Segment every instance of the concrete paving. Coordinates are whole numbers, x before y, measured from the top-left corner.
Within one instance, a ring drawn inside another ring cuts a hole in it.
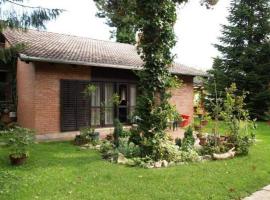
[[[269,185],[265,187],[261,190],[254,193],[250,196],[243,199],[244,200],[270,200],[270,185]]]

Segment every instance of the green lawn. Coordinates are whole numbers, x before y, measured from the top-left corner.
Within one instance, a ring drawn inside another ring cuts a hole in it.
[[[0,149],[0,199],[7,200],[11,199],[18,200],[26,200],[39,199],[43,200],[64,199],[132,199],[176,199],[185,200],[189,199],[193,200],[206,199],[238,199],[245,196],[270,183],[270,127],[264,123],[259,123],[257,134],[257,143],[253,146],[249,156],[225,161],[213,161],[205,163],[199,163],[160,169],[152,169],[132,168],[109,163],[101,159],[99,153],[91,150],[82,150],[68,143],[47,143],[34,145],[31,151],[31,157],[26,165],[18,167],[11,167],[8,162],[7,156],[5,150]]]

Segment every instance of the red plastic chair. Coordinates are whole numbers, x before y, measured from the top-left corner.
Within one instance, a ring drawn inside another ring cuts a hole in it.
[[[188,125],[189,124],[189,120],[190,116],[188,115],[181,114],[182,121],[180,123],[180,127],[184,127]]]

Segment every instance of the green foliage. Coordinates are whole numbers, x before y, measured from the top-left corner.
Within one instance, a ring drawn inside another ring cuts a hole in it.
[[[181,160],[179,161],[184,162],[196,162],[200,160],[199,155],[194,149],[190,149],[187,151],[182,151],[180,152],[181,158]]]
[[[120,123],[119,119],[115,119],[114,122],[114,129],[113,136],[114,140],[113,140],[114,142],[114,144],[117,148],[119,145],[119,139],[122,135],[123,137],[123,126],[121,122]]]
[[[181,147],[182,150],[186,151],[193,148],[194,147],[195,139],[193,135],[193,131],[191,126],[190,125],[186,131],[185,130],[184,136]]]
[[[169,162],[172,161],[177,161],[181,160],[181,152],[179,151],[179,147],[176,145],[171,141],[166,138],[165,139],[157,137],[158,138],[154,138],[153,144],[151,144],[152,152],[152,154],[147,156],[156,161],[163,160],[165,160]]]
[[[208,138],[208,143],[203,149],[203,153],[224,153],[224,151],[227,151],[234,146],[238,156],[239,155],[247,155],[250,147],[253,142],[255,138],[255,132],[256,127],[254,122],[250,118],[248,110],[245,109],[245,103],[246,93],[242,91],[242,94],[238,91],[235,82],[228,88],[226,88],[226,95],[224,100],[222,103],[222,109],[218,106],[220,114],[224,120],[228,128],[228,133],[229,139],[223,144],[218,144],[217,139],[218,134],[215,134],[213,138],[214,139]],[[216,121],[214,129],[216,133],[217,127]]]
[[[111,38],[116,38],[117,43],[118,42],[132,44],[136,44],[136,33],[139,29],[138,24],[139,21],[138,12],[140,8],[136,5],[141,1],[135,0],[94,0],[98,9],[98,13],[96,15],[101,18],[105,18],[109,26],[117,29],[112,31],[111,32]],[[201,4],[209,8],[214,5],[219,1],[217,0],[201,0]],[[187,2],[187,0],[172,0],[165,3],[164,4],[172,2],[173,3],[180,3]],[[144,3],[143,1],[140,2]],[[150,4],[147,5],[151,6]]]
[[[80,129],[80,135],[77,135],[75,138],[74,143],[77,145],[83,145],[89,143],[94,144],[94,145],[98,144],[99,140],[99,133],[94,131],[96,130],[90,127],[85,127]]]
[[[90,98],[88,97],[92,97],[91,96],[96,90],[96,86],[92,84],[88,84],[85,88],[83,92],[85,97]]]
[[[139,142],[140,147],[145,156],[149,156],[155,159],[166,157],[170,159],[170,151],[174,149],[169,145],[165,146],[169,148],[167,153],[162,143],[169,142],[166,137],[165,131],[168,119],[175,117],[174,108],[168,103],[171,96],[169,89],[179,85],[178,79],[170,74],[169,69],[173,64],[174,56],[171,51],[176,42],[173,27],[177,19],[176,10],[177,5],[187,1],[188,0],[167,0],[163,1],[149,0],[137,0],[129,1],[123,0],[119,1],[111,0],[95,0],[97,6],[99,10],[98,16],[107,18],[108,25],[117,28],[117,41],[121,41],[130,43],[134,43],[134,35],[137,30],[139,33],[138,53],[144,62],[142,71],[138,72],[139,80],[139,90],[141,93],[137,99],[135,115],[139,117],[138,124],[138,130],[132,134],[132,141],[136,139],[135,143]],[[206,0],[207,4],[214,1]],[[136,132],[139,135],[135,136]],[[115,138],[118,138],[117,133]],[[118,146],[118,142],[115,144]]]
[[[250,121],[249,113],[244,107],[246,106],[245,105],[244,101],[246,96],[244,92],[242,95],[238,95],[238,91],[236,87],[236,84],[232,84],[231,87],[226,89],[226,97],[224,100],[224,104],[223,106],[224,108],[221,114],[223,117],[228,126],[230,131],[230,135],[235,136],[235,137],[240,135],[241,133],[245,135],[243,136],[252,135],[253,133],[254,132],[250,132],[250,128],[253,124],[251,120]],[[242,132],[240,131],[243,130]]]
[[[120,153],[121,153],[127,158],[132,158],[137,157],[141,155],[140,150],[140,148],[138,146],[131,142],[129,142],[128,138],[120,138],[119,141],[119,145],[116,150]]]
[[[11,157],[17,158],[15,157],[19,158],[25,155],[28,157],[29,155],[29,147],[34,141],[34,131],[31,130],[26,128],[22,128],[17,126],[16,127],[8,129],[9,130],[0,131],[0,138],[2,142],[4,142],[9,149],[10,150],[9,154],[13,156]]]
[[[107,24],[111,27],[115,27],[116,29],[117,30],[111,32],[111,37],[116,39],[117,42],[133,44],[135,44],[136,40],[135,41],[136,29],[135,25],[136,23],[136,0],[94,0],[98,9],[98,11],[97,16],[101,18],[106,18],[107,22]]]
[[[212,155],[214,153],[218,153],[216,154],[228,152],[231,148],[232,147],[231,144],[225,143],[221,143],[217,141],[219,141],[217,136],[208,136],[207,139],[207,143],[199,151],[201,155]]]
[[[30,148],[32,160],[24,165],[16,168],[12,167],[6,159],[6,149],[0,147],[0,199],[6,200],[13,199],[28,200],[37,197],[40,199],[55,199],[59,200],[74,199],[96,199],[98,194],[99,199],[145,199],[179,199],[188,200],[211,199],[215,200],[220,199],[242,199],[270,183],[270,176],[267,175],[270,170],[270,156],[269,158],[270,147],[269,124],[262,122],[258,122],[258,137],[259,141],[251,147],[249,157],[237,158],[226,161],[219,161],[189,164],[180,165],[166,169],[146,169],[125,167],[111,164],[102,160],[98,152],[91,150],[80,150],[66,142],[59,142],[35,144]],[[226,125],[222,122],[220,124],[220,131],[225,132]],[[209,133],[212,128],[211,120],[206,128]],[[232,187],[235,191],[227,192]],[[100,187],[106,185],[106,190]],[[128,190],[122,189],[128,186]],[[199,187],[191,187],[195,185]]]
[[[1,8],[0,13],[1,17],[0,26],[0,32],[1,32],[6,28],[20,28],[25,29],[30,27],[41,28],[45,29],[45,23],[51,20],[56,18],[58,16],[64,11],[60,9],[50,9],[46,8],[36,7],[29,6],[25,4],[25,0],[0,0],[0,4]]]
[[[117,153],[116,153],[114,144],[109,141],[106,140],[101,143],[100,152],[102,156],[103,159],[112,160],[114,159],[112,158],[115,158]]]
[[[270,16],[270,7],[269,0],[236,0],[231,2],[230,14],[228,18],[229,25],[223,25],[222,36],[220,39],[220,44],[215,45],[218,50],[221,54],[221,56],[216,58],[214,62],[213,69],[209,71],[212,76],[210,78],[206,88],[208,89],[209,94],[208,98],[214,98],[215,94],[214,82],[216,82],[217,90],[221,92],[225,88],[230,86],[234,81],[236,83],[240,91],[249,91],[245,100],[246,105],[250,113],[253,118],[263,119],[265,112],[269,111],[270,107],[270,90],[269,86],[270,78],[270,70],[269,66],[270,62],[270,44],[269,42],[270,26],[269,20]],[[227,96],[223,91],[222,96],[223,97]]]

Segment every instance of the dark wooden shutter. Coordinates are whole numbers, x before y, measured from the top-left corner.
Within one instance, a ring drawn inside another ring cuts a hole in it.
[[[90,124],[90,109],[89,98],[85,97],[84,93],[83,92],[86,87],[89,83],[89,82],[84,81],[62,80],[61,81],[61,127],[62,131],[73,131],[78,130],[83,127],[89,126]]]
[[[76,118],[76,81],[73,81],[61,80],[60,86],[61,94],[61,127],[62,131],[71,131],[76,130],[77,125]]]

